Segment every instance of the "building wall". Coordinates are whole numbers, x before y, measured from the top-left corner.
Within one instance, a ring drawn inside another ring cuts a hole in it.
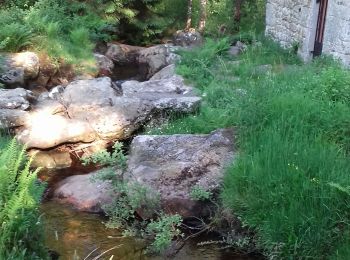
[[[266,27],[266,35],[278,42],[284,47],[288,48],[297,43],[299,44],[299,55],[306,61],[311,59],[314,46],[315,35],[317,24],[318,11],[319,7],[315,0],[267,0]],[[350,0],[329,0],[324,40],[323,53],[330,54],[339,59],[346,65],[350,67]]]
[[[267,9],[266,20],[266,34],[278,42],[284,47],[288,48],[293,46],[295,44],[299,44],[299,53],[303,58],[305,60],[309,59],[311,49],[310,40],[312,33],[313,10],[313,3],[316,0],[268,0],[266,8]]]
[[[324,40],[323,51],[324,54],[330,54],[337,58],[339,58],[346,66],[350,67],[350,0],[329,0],[328,11],[326,20],[326,24]]]

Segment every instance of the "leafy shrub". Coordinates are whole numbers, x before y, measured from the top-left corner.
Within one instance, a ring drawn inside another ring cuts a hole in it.
[[[195,186],[191,189],[190,196],[191,198],[195,200],[202,201],[208,200],[212,197],[212,193],[206,190],[199,186]]]
[[[126,167],[126,157],[123,152],[123,144],[119,142],[115,142],[113,146],[112,147],[112,153],[107,152],[109,151],[103,150],[92,155],[87,157],[82,157],[82,161],[84,165],[93,164],[98,164],[102,166],[117,166],[123,169]]]
[[[11,23],[3,26],[1,31],[0,34],[0,50],[5,50],[13,52],[18,52],[26,48],[30,47],[33,43],[32,39],[34,35],[30,29],[30,28],[24,26],[18,23]]]
[[[121,143],[117,142],[113,145],[111,154],[105,150],[97,153],[85,158],[82,158],[83,164],[87,165],[91,163],[99,165],[113,167],[104,169],[97,177],[98,180],[108,181],[112,183],[114,196],[117,194],[116,198],[110,203],[102,206],[109,219],[105,226],[112,228],[124,228],[124,236],[141,236],[153,241],[149,247],[149,252],[154,253],[159,253],[166,249],[171,243],[172,239],[180,235],[179,227],[182,221],[181,217],[177,215],[167,215],[162,212],[160,208],[160,198],[158,193],[139,183],[123,179],[123,172],[126,166],[126,158],[123,152]],[[135,211],[142,212],[142,215],[150,219],[150,222],[146,220],[140,220],[140,218],[135,218]],[[156,212],[160,212],[158,217]]]
[[[326,68],[321,71],[319,80],[320,84],[316,87],[315,85],[315,90],[319,91],[322,96],[329,99],[333,101],[341,101],[346,103],[350,102],[350,74],[339,66],[333,67]]]
[[[141,1],[131,0],[122,0],[108,1],[102,0],[84,1],[72,0],[74,1],[62,0],[30,0],[26,1],[8,0],[0,4],[0,24],[4,26],[0,33],[0,44],[1,50],[8,51],[19,51],[25,49],[32,48],[49,53],[52,58],[59,59],[64,59],[66,63],[79,64],[92,56],[93,42],[102,40],[107,41],[121,37],[133,43],[137,43],[150,42],[159,36],[163,31],[167,24],[166,20],[156,13],[155,9],[151,10],[160,0],[145,0]]]
[[[37,181],[37,171],[31,172],[30,167],[31,160],[27,160],[25,156],[25,149],[21,147],[13,140],[11,143],[1,148],[0,157],[0,221],[1,225],[0,240],[0,259],[18,260],[35,259],[48,259],[47,253],[43,243],[43,236],[42,227],[40,222],[39,209],[39,204],[45,187]]]
[[[160,253],[167,249],[171,243],[174,237],[178,236],[182,233],[179,228],[182,222],[181,216],[177,215],[169,215],[161,214],[157,220],[153,221],[153,220],[147,225],[146,232],[150,237],[154,236],[154,240],[149,248],[150,251],[154,253]]]

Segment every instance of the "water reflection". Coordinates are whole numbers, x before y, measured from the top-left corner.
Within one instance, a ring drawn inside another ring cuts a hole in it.
[[[42,211],[44,214],[46,238],[46,243],[48,247],[60,255],[60,260],[71,260],[84,259],[90,253],[97,248],[97,250],[87,259],[92,259],[105,251],[117,246],[117,248],[108,252],[105,256],[99,259],[109,259],[113,254],[115,259],[144,259],[143,252],[144,245],[141,240],[127,238],[123,238],[120,231],[113,229],[107,229],[103,223],[103,219],[97,215],[85,213],[81,213],[73,210],[68,207],[55,203],[57,202],[50,201],[42,204]]]
[[[91,260],[107,250],[114,248],[113,250],[109,251],[98,259],[115,260],[161,260],[166,258],[157,256],[150,257],[144,255],[144,251],[145,245],[142,240],[131,238],[123,238],[120,231],[113,229],[107,229],[103,223],[103,218],[98,215],[78,212],[68,207],[52,201],[47,201],[42,204],[42,211],[44,215],[47,247],[56,252],[60,255],[60,260]],[[237,256],[233,255],[231,251],[223,251],[214,246],[197,247],[196,241],[191,241],[184,246],[175,257],[171,258],[177,260],[200,260],[204,259],[217,260],[253,260],[253,258]],[[94,251],[87,259],[86,257],[93,251]]]

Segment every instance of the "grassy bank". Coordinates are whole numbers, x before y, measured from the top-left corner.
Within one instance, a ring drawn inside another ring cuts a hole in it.
[[[216,128],[236,126],[240,153],[239,158],[227,172],[222,193],[223,203],[242,219],[243,223],[256,232],[259,248],[271,259],[350,259],[349,241],[350,199],[350,160],[348,154],[350,147],[350,73],[342,69],[333,61],[324,58],[303,66],[292,51],[284,51],[267,41],[252,46],[235,61],[224,55],[228,43],[224,41],[216,43],[209,41],[204,48],[189,53],[185,53],[177,71],[198,87],[203,95],[203,104],[199,113],[194,116],[176,119],[161,129],[151,130],[155,133],[207,133]]]

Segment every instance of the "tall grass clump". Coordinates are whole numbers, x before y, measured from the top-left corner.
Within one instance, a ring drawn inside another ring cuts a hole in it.
[[[0,251],[0,259],[13,260],[49,259],[43,242],[43,236],[42,227],[40,221],[39,206],[40,200],[44,190],[44,186],[38,183],[36,171],[32,172],[30,169],[30,160],[26,159],[24,148],[20,146],[14,141],[9,142],[1,138],[0,157]]]
[[[316,63],[309,65],[287,67],[277,74],[272,73],[265,76],[249,88],[246,96],[241,99],[242,105],[238,107],[237,125],[239,130],[241,154],[239,159],[226,175],[223,196],[225,204],[241,217],[245,223],[256,230],[260,246],[271,259],[324,259],[336,252],[339,244],[343,244],[350,229],[349,222],[350,205],[349,188],[350,181],[349,136],[350,109],[347,94],[350,73],[333,63]]]
[[[350,259],[349,241],[350,223],[350,130],[350,101],[349,96],[350,72],[343,69],[338,63],[327,58],[320,58],[307,65],[301,63],[292,50],[283,50],[267,40],[253,43],[239,58],[226,57],[222,42],[210,42],[202,48],[190,53],[182,53],[182,60],[177,67],[178,73],[182,74],[199,89],[203,97],[202,107],[196,115],[182,118],[176,118],[163,127],[152,131],[159,133],[207,133],[216,128],[235,126],[239,151],[239,157],[227,171],[224,181],[222,196],[223,204],[239,217],[243,224],[255,232],[257,247],[270,259]]]

